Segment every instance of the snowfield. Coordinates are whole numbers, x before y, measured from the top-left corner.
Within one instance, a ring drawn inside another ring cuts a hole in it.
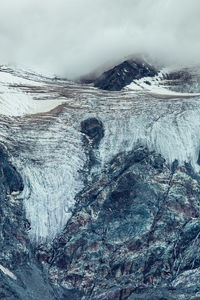
[[[20,77],[20,75],[24,75],[23,71],[17,72],[12,70],[12,73],[8,72],[11,70],[5,67],[0,69],[0,113],[7,116],[21,116],[29,114],[34,114],[48,111],[63,103],[63,100],[53,100],[55,101],[48,100],[34,101],[33,97],[29,92],[25,93],[21,91],[20,87],[24,86],[32,88],[43,85],[44,87],[45,83],[42,81],[35,81],[38,77],[35,75],[32,79],[30,75],[25,73],[26,77]]]

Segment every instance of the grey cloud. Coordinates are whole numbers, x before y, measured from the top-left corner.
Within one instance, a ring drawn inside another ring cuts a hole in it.
[[[5,4],[1,4],[0,15],[0,64],[9,63],[32,68],[40,71],[74,78],[94,70],[105,64],[109,65],[130,55],[137,53],[141,53],[149,56],[153,59],[165,64],[180,64],[185,65],[195,63],[200,64],[200,20],[199,16],[200,6],[200,0],[83,0],[6,0]]]

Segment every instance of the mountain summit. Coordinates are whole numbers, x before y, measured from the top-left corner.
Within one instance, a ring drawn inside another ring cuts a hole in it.
[[[137,80],[142,78],[145,77],[153,77],[158,74],[157,70],[152,66],[144,61],[136,60],[127,60],[107,71],[103,73],[100,77],[96,79],[94,86],[104,90],[117,91],[119,91],[126,86],[130,84],[133,80]]]

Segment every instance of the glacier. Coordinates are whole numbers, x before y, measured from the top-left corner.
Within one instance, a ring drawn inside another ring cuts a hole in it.
[[[23,197],[27,217],[30,223],[29,233],[32,240],[37,243],[53,238],[64,228],[72,213],[75,202],[75,196],[83,189],[85,180],[83,171],[87,162],[87,157],[84,148],[80,125],[83,120],[94,117],[100,120],[103,124],[105,132],[98,149],[94,150],[99,163],[94,172],[99,173],[113,157],[120,152],[129,151],[140,145],[144,145],[162,155],[170,166],[176,159],[181,166],[186,162],[191,164],[196,172],[200,172],[198,162],[200,146],[200,93],[183,93],[170,91],[165,87],[161,86],[162,80],[162,75],[150,85],[145,83],[149,78],[135,82],[119,92],[112,92],[102,91],[89,85],[77,83],[61,79],[49,78],[33,73],[1,66],[0,71],[0,138],[1,146],[6,149],[12,163],[22,176],[25,188],[21,194],[14,197]]]

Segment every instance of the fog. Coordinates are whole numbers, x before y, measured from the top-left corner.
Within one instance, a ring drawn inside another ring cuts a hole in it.
[[[200,0],[70,0],[7,0],[1,3],[0,16],[0,64],[12,64],[33,69],[43,73],[53,74],[70,78],[74,78],[90,72],[103,66],[107,67],[125,58],[130,55],[143,54],[160,63],[168,65],[175,64],[186,65],[200,62],[200,17]]]

